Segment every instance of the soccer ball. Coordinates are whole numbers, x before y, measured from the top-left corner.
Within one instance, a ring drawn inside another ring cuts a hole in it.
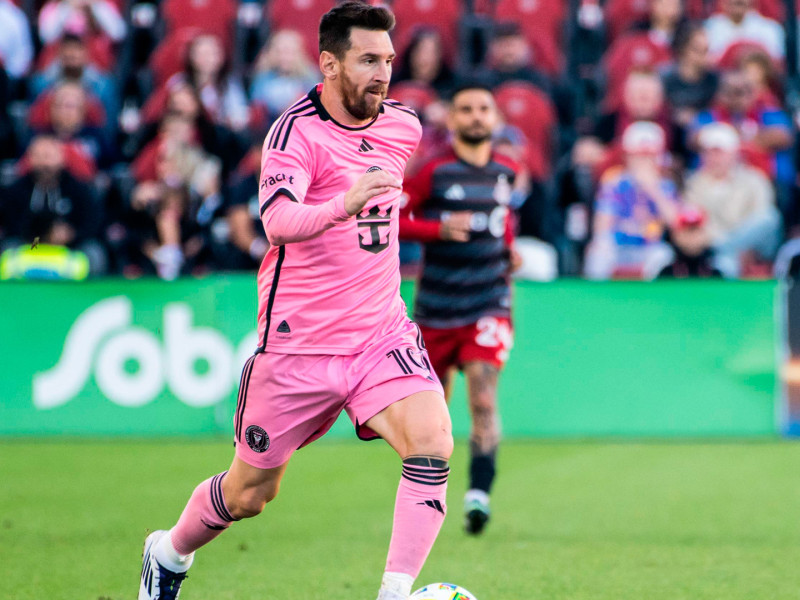
[[[449,583],[434,583],[425,586],[414,592],[409,598],[409,600],[477,600],[477,598],[469,591],[457,585]]]

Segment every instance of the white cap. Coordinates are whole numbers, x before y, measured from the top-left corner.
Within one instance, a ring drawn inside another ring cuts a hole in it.
[[[719,149],[729,151],[737,151],[740,146],[740,141],[738,133],[734,127],[729,124],[720,122],[706,125],[700,129],[698,140],[699,145],[703,149]]]
[[[629,153],[646,152],[650,152],[659,153],[664,151],[666,145],[665,136],[663,129],[655,123],[647,121],[638,121],[629,125],[624,131],[622,138],[622,146],[624,151]]]

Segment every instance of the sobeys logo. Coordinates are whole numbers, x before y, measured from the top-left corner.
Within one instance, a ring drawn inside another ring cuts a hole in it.
[[[133,304],[127,297],[119,296],[101,300],[80,314],[67,334],[59,361],[49,370],[35,374],[33,381],[33,404],[40,409],[50,409],[63,405],[76,397],[84,388],[92,372],[99,390],[113,403],[127,407],[139,407],[152,401],[167,387],[181,402],[193,407],[206,407],[224,400],[238,383],[241,367],[257,345],[257,332],[249,332],[235,349],[229,340],[214,328],[192,326],[193,314],[190,305],[180,302],[166,304],[163,313],[163,340],[150,331],[133,325]]]

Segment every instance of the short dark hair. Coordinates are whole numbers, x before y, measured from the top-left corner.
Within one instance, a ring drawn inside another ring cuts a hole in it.
[[[486,82],[471,80],[467,80],[459,83],[452,91],[449,96],[451,104],[459,94],[466,91],[477,90],[484,91],[493,96],[494,94],[492,88],[485,83]]]
[[[348,0],[328,11],[321,19],[319,29],[319,53],[326,51],[341,59],[351,46],[350,33],[352,27],[375,31],[391,31],[395,25],[395,17],[388,8],[370,5],[363,1],[353,0]]]

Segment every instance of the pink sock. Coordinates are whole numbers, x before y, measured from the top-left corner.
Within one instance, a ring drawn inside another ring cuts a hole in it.
[[[413,579],[417,577],[435,541],[445,517],[446,509],[446,492],[449,469],[445,460],[426,457],[409,457],[403,461],[403,471],[397,493],[392,534],[386,566],[386,572],[409,574]]]
[[[177,523],[170,531],[172,544],[177,552],[182,555],[188,555],[217,537],[235,520],[228,510],[222,494],[222,481],[227,473],[226,471],[203,482],[197,486]]]

